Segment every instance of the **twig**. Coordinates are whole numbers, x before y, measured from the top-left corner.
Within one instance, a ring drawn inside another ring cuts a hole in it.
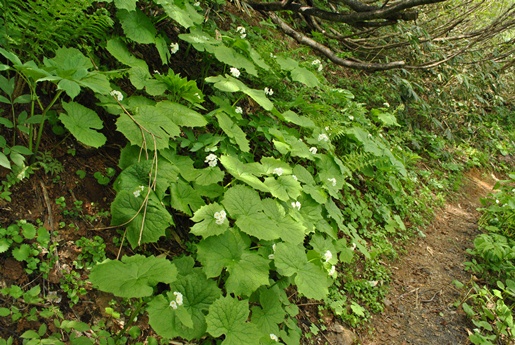
[[[50,226],[51,231],[55,230],[54,227],[52,212],[52,210],[48,193],[45,186],[42,181],[40,181],[40,185],[42,189],[44,200],[47,208],[48,218],[47,217],[49,228]]]
[[[441,291],[442,290],[438,291],[434,294],[432,298],[428,300],[421,300],[422,303],[428,303],[433,301],[437,295],[441,294]]]

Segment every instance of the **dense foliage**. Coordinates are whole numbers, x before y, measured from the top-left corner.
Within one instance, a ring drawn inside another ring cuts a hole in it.
[[[0,101],[4,104],[0,125],[0,163],[5,172],[0,197],[7,203],[13,198],[12,188],[32,177],[39,168],[52,175],[63,167],[41,150],[47,136],[69,134],[79,143],[96,151],[109,142],[108,132],[115,128],[122,148],[116,178],[114,168],[94,176],[101,185],[111,184],[116,194],[110,208],[111,224],[122,256],[106,258],[102,237],[82,238],[78,244],[81,250],[73,269],[59,284],[73,306],[93,287],[119,298],[105,312],[113,318],[125,318],[124,328],[115,332],[104,323],[91,324],[65,319],[43,293],[37,279],[46,278],[58,259],[53,249],[60,244],[54,230],[22,220],[0,227],[0,253],[23,263],[26,273],[36,277],[31,287],[5,286],[0,291],[4,299],[17,302],[0,309],[0,315],[14,322],[23,318],[42,322],[40,328],[22,333],[23,343],[119,344],[138,341],[151,343],[176,338],[226,344],[299,344],[302,334],[296,318],[300,311],[295,301],[312,298],[352,326],[381,310],[389,276],[380,260],[397,256],[395,243],[417,234],[432,212],[425,205],[442,201],[444,192],[454,188],[456,174],[467,167],[492,165],[507,170],[510,164],[490,157],[509,156],[515,141],[507,96],[485,92],[485,86],[500,88],[513,82],[493,66],[481,69],[482,76],[459,69],[458,61],[429,75],[414,75],[405,71],[377,76],[362,76],[358,86],[341,71],[300,47],[292,49],[276,40],[269,20],[248,24],[239,17],[216,9],[223,4],[158,1],[82,1],[70,9],[68,0],[57,3],[4,1],[0,55]],[[82,204],[67,205],[64,199],[55,202],[71,216],[79,216]],[[146,314],[154,335],[142,335],[136,319]],[[162,255],[170,241],[177,241],[183,248],[179,256]],[[45,27],[52,35],[30,29],[31,25]],[[424,88],[423,82],[429,80],[439,87]],[[25,50],[27,40],[34,42],[31,50]],[[416,165],[424,160],[428,170]],[[383,90],[386,83],[395,91]],[[87,273],[87,281],[78,272]]]

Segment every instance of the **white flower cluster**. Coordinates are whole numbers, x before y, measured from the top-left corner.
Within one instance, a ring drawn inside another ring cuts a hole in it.
[[[338,181],[334,178],[330,178],[326,179],[330,182],[331,182],[332,186],[335,187],[337,182]]]
[[[276,246],[275,242],[272,246],[273,253],[269,255],[268,256],[269,259],[272,260],[273,260],[275,256],[274,255],[276,248]]]
[[[171,43],[169,47],[170,47],[170,50],[171,54],[174,54],[178,52],[179,48],[179,44],[177,43]]]
[[[294,202],[291,203],[291,204],[293,208],[299,210],[300,212],[301,205],[302,204],[298,201]]]
[[[331,252],[332,251],[328,250],[324,253],[324,256],[325,262],[329,262],[332,258],[333,257]]]
[[[218,157],[214,154],[209,154],[206,158],[204,162],[207,163],[211,167],[215,167],[217,165]]]
[[[238,78],[241,74],[240,70],[234,67],[231,67],[230,70],[231,75],[236,78]]]
[[[328,272],[329,276],[334,277],[332,278],[336,278],[336,269],[334,265],[333,265]]]
[[[140,185],[133,193],[134,197],[138,198],[141,194],[141,193],[144,189],[145,187],[142,185]]]
[[[275,174],[279,176],[281,176],[283,173],[284,172],[282,168],[278,167],[280,168],[276,168],[273,170],[273,174]]]
[[[278,336],[272,333],[270,335],[270,339],[276,342],[279,342]]]
[[[265,95],[272,96],[274,92],[273,91],[271,88],[265,87],[264,89]]]
[[[327,134],[323,133],[321,134],[319,134],[318,137],[318,141],[322,141],[327,142],[329,141],[329,136],[328,138]]]
[[[179,291],[174,291],[173,293],[176,297],[176,299],[171,301],[170,302],[169,306],[174,310],[178,308],[178,306],[184,305],[183,304],[183,297],[182,293],[178,292]]]
[[[123,95],[120,91],[116,90],[112,90],[110,93],[110,95],[114,97],[117,101],[121,102],[123,99]]]
[[[225,210],[222,210],[218,212],[215,212],[214,217],[216,221],[216,224],[221,225],[223,224],[226,219],[226,214]]]
[[[309,150],[313,155],[317,153],[317,148],[315,147],[311,147]]]
[[[240,26],[239,25],[236,29],[236,32],[240,34],[240,36],[242,39],[246,37],[246,29],[244,27]]]
[[[317,69],[319,72],[322,71],[323,67],[321,61],[319,59],[315,59],[312,63],[312,65],[317,66]]]
[[[235,112],[238,114],[243,114],[243,110],[242,107],[239,106],[235,108]]]

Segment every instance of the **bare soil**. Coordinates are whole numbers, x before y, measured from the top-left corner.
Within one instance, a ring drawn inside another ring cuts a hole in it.
[[[459,300],[462,292],[456,289],[452,283],[454,279],[465,283],[471,279],[471,274],[464,270],[464,262],[468,260],[466,249],[472,247],[472,242],[479,232],[477,224],[479,216],[477,209],[480,205],[480,198],[486,196],[492,189],[496,179],[491,175],[482,174],[476,170],[466,174],[460,191],[437,214],[431,225],[423,230],[426,237],[420,238],[407,247],[407,254],[391,264],[393,276],[389,294],[385,300],[386,309],[383,313],[373,317],[368,331],[364,331],[359,336],[359,343],[365,345],[381,345],[385,344],[402,345],[412,344],[423,345],[452,345],[471,344],[468,340],[471,324],[462,310],[453,306]]]

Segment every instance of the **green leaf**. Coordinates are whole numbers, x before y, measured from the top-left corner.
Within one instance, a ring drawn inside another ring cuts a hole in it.
[[[186,29],[191,27],[202,23],[204,18],[201,14],[199,14],[195,8],[187,2],[178,2],[166,0],[155,0],[156,3],[162,6],[167,15],[178,23]]]
[[[219,276],[225,267],[230,274],[226,281],[226,286],[227,292],[240,296],[241,295],[249,296],[253,292],[263,285],[269,285],[269,261],[256,253],[249,250],[250,240],[244,235],[242,236],[237,230],[232,230],[218,236],[214,236],[204,239],[198,243],[197,247],[198,251],[198,260],[202,263],[205,273],[209,278]]]
[[[137,0],[114,0],[115,7],[118,9],[124,9],[129,11],[133,11],[136,10],[136,6]]]
[[[216,114],[220,128],[226,133],[228,137],[234,139],[241,151],[245,152],[249,152],[250,150],[249,142],[245,134],[239,126],[235,123],[224,113],[220,112]]]
[[[282,69],[290,72],[290,77],[291,75],[292,80],[300,82],[304,84],[309,87],[314,87],[319,85],[318,78],[310,71],[305,68],[299,66],[298,62],[290,58],[277,57],[276,60]]]
[[[278,178],[270,177],[265,179],[264,183],[269,189],[271,194],[275,197],[285,202],[289,200],[296,200],[300,195],[302,191],[302,187],[299,182],[292,177],[293,176],[287,175],[289,176],[279,176]]]
[[[96,131],[95,129],[103,129],[103,122],[94,111],[79,104],[74,102],[67,103],[63,101],[62,105],[68,114],[62,113],[58,116],[60,120],[66,128],[77,140],[86,145],[97,148],[105,144],[106,138],[103,134]]]
[[[62,78],[57,85],[57,89],[62,90],[64,90],[69,97],[73,100],[80,92],[80,86],[77,82],[72,80],[63,79]]]
[[[7,157],[4,153],[0,152],[0,166],[4,167],[5,168],[10,170],[11,169],[11,165],[8,158]]]
[[[4,237],[0,238],[0,253],[4,253],[5,252],[9,249],[10,245],[10,241],[6,238],[2,238]]]
[[[137,190],[120,190],[111,205],[112,225],[119,226],[126,226],[127,230],[127,239],[133,248],[145,243],[157,242],[161,236],[164,236],[167,228],[174,224],[171,216],[164,206],[150,194],[147,205],[145,205],[145,199],[146,191],[140,191],[139,196]]]
[[[201,196],[190,184],[186,182],[181,179],[179,179],[176,183],[172,183],[170,187],[171,205],[174,208],[190,216],[196,211],[200,208],[205,205],[205,203]]]
[[[31,250],[30,246],[27,244],[22,244],[18,247],[13,249],[12,252],[13,257],[18,261],[23,261],[27,260],[30,256]]]
[[[45,66],[55,69],[58,76],[63,77],[70,77],[73,79],[80,79],[87,75],[87,70],[93,67],[93,65],[89,58],[83,55],[81,51],[75,48],[59,48],[56,52],[55,58],[50,59],[44,59]]]
[[[295,124],[302,127],[309,128],[315,128],[316,124],[309,118],[305,116],[300,116],[294,112],[290,110],[287,111],[281,114],[283,118],[287,121]]]
[[[257,71],[253,62],[252,62],[232,48],[228,47],[224,45],[220,45],[215,47],[212,51],[217,59],[221,62],[229,66],[237,68],[244,68],[246,72],[252,75],[257,77],[258,75]]]
[[[197,210],[191,220],[197,223],[192,227],[191,226],[190,232],[198,236],[206,238],[210,236],[215,236],[223,234],[229,226],[229,222],[226,220],[221,224],[217,224],[214,215],[218,212],[222,211],[223,207],[217,203],[213,203],[208,205],[203,206]]]
[[[106,76],[97,72],[89,72],[87,76],[81,79],[78,83],[82,86],[84,86],[99,94],[108,95],[111,91],[110,84]]]
[[[294,280],[297,286],[299,292],[309,298],[318,299],[322,299],[326,297],[328,293],[328,288],[331,283],[327,273],[320,267],[308,261],[303,247],[288,243],[277,243],[274,255],[274,261],[278,272],[285,276],[295,276]]]
[[[138,43],[147,44],[154,43],[157,32],[154,26],[148,17],[141,10],[137,9],[135,11],[119,10],[117,14],[125,34],[128,38]]]
[[[127,47],[120,38],[115,38],[107,41],[106,49],[108,50],[110,54],[114,56],[117,60],[123,64],[133,67],[136,67],[146,70],[149,79],[151,77],[148,71],[148,67],[147,63],[143,60],[137,58],[130,53]]]
[[[275,200],[269,199],[265,199],[262,201],[263,205],[265,214],[276,222],[277,227],[279,230],[281,240],[295,244],[301,244],[304,240],[306,231],[306,227],[300,222],[295,220],[289,215],[287,215],[283,207]]]
[[[263,192],[269,192],[268,187],[258,178],[255,176],[262,173],[257,171],[253,169],[254,165],[242,163],[238,158],[229,155],[225,155],[218,158],[225,168],[231,175],[237,179],[246,183],[253,188]]]
[[[272,102],[267,98],[263,90],[258,90],[249,88],[243,83],[235,78],[228,76],[217,76],[215,77],[209,77],[204,80],[209,83],[214,83],[214,87],[222,91],[231,93],[241,91],[249,96],[266,110],[271,111],[274,106]]]
[[[175,123],[179,126],[194,127],[202,127],[207,125],[207,121],[203,115],[181,104],[168,101],[164,101],[157,103],[157,107],[161,112],[165,114]]]
[[[226,191],[222,202],[230,216],[236,220],[235,224],[244,232],[259,239],[266,240],[271,240],[279,238],[279,230],[276,222],[268,217],[263,211],[263,205],[258,193],[254,190],[248,187],[239,185],[231,188]]]
[[[246,322],[249,315],[249,308],[247,299],[240,301],[234,298],[228,296],[217,299],[210,307],[206,318],[207,324],[207,332],[216,338],[225,335],[225,340],[221,343],[224,345],[239,345],[243,344],[250,345],[255,345],[259,344],[259,339],[261,335],[254,324]]]
[[[279,330],[278,325],[284,322],[286,314],[279,297],[280,292],[278,287],[274,286],[273,288],[267,289],[262,289],[259,297],[260,307],[256,306],[252,307],[252,323],[256,324],[262,334],[278,334]]]
[[[177,273],[177,269],[171,262],[164,258],[157,258],[153,256],[133,255],[135,256],[124,256],[121,261],[113,260],[108,259],[102,263],[96,265],[91,271],[89,278],[93,285],[102,291],[111,293],[118,297],[131,298],[137,298],[149,296],[153,294],[155,286],[159,283],[171,283],[176,280]]]
[[[207,167],[207,168],[199,170],[198,171],[198,176],[195,181],[197,184],[201,185],[206,186],[217,183],[222,182],[225,175],[224,172],[221,171],[219,167]]]
[[[177,136],[181,133],[179,127],[166,116],[156,106],[144,105],[137,108],[136,114],[131,117],[126,114],[121,114],[116,123],[118,131],[122,132],[132,144],[152,150],[157,150],[169,147],[169,139]]]

